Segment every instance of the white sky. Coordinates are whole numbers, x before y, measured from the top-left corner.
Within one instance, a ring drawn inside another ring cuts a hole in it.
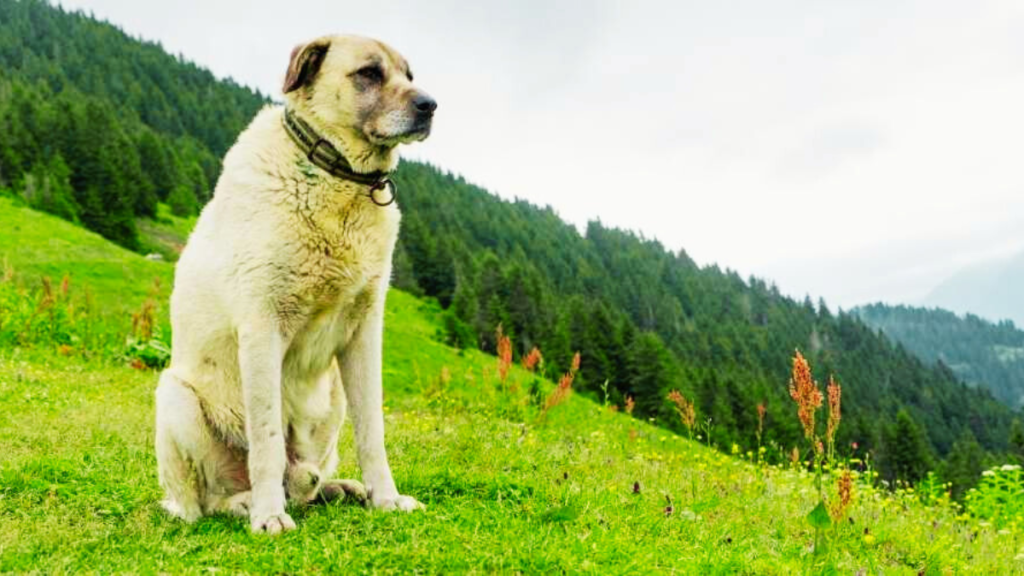
[[[155,2],[135,0],[60,0],[65,7],[82,8],[228,77],[276,96],[293,45],[324,33],[350,32],[379,37],[408,57],[420,85],[440,102],[432,138],[407,150],[405,156],[428,160],[503,195],[551,205],[565,218],[581,225],[590,219],[637,230],[697,259],[775,280],[788,294],[822,296],[835,308],[876,300],[914,302],[963,265],[1024,250],[1024,1],[860,0],[677,2],[460,1],[186,0]]]

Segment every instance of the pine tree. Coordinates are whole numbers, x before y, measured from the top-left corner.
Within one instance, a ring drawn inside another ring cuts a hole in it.
[[[411,258],[405,248],[404,242],[399,241],[396,245],[392,260],[392,272],[391,285],[394,287],[416,296],[423,296],[422,291],[416,281],[416,277]]]
[[[501,263],[493,253],[485,252],[480,258],[475,267],[477,271],[477,277],[474,283],[477,292],[479,304],[475,321],[472,323],[482,349],[491,351],[495,350],[497,344],[494,333],[495,329],[499,324],[503,326],[509,325],[509,320],[505,305],[503,279]],[[425,291],[430,290],[425,286]]]
[[[892,478],[911,483],[915,483],[921,479],[931,467],[931,461],[928,449],[922,432],[919,426],[905,409],[901,409],[897,414],[896,423],[888,438],[886,447],[887,467],[892,472]]]
[[[78,223],[78,208],[69,181],[70,171],[60,155],[56,153],[47,164],[37,163],[31,172],[24,176],[23,195],[27,203],[33,208],[47,212],[72,222]]]
[[[172,190],[179,184],[180,180],[172,153],[165,147],[160,138],[151,130],[145,129],[140,132],[137,144],[140,158],[141,168],[146,178],[151,184],[152,188],[161,200],[166,200]]]
[[[520,256],[503,269],[503,282],[507,293],[505,307],[508,313],[508,328],[517,335],[516,345],[520,355],[524,355],[535,346],[541,346],[551,327],[555,322],[549,296],[539,275],[534,267],[525,261],[525,256]]]
[[[480,307],[480,298],[476,280],[478,271],[470,264],[457,274],[456,288],[452,300],[450,309],[456,316],[468,325],[472,325],[477,321]]]
[[[665,399],[669,390],[679,383],[678,370],[674,364],[670,354],[658,336],[650,331],[639,335],[630,351],[629,378],[629,389],[636,402],[636,409],[640,415],[650,416],[668,415]]]
[[[186,170],[186,178],[191,183],[192,189],[192,193],[197,202],[204,203],[211,197],[211,190],[206,175],[201,166],[196,160],[187,165]]]
[[[984,451],[973,434],[968,427],[954,444],[946,463],[945,468],[944,479],[952,484],[952,495],[954,499],[961,500],[966,491],[977,483],[984,468]]]
[[[173,214],[180,217],[189,217],[195,215],[198,210],[198,203],[193,193],[192,189],[184,184],[180,184],[175,187],[167,198],[167,202]]]
[[[1024,426],[1019,419],[1015,419],[1011,426],[1009,441],[1010,456],[1019,464],[1024,465]]]

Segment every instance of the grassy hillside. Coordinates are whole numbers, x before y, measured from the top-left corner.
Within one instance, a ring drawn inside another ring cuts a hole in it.
[[[992,454],[1008,454],[1013,422],[1019,415],[983,390],[965,386],[951,372],[928,365],[846,313],[832,314],[823,303],[797,302],[781,294],[771,282],[696,263],[686,255],[637,234],[590,223],[584,234],[548,208],[500,200],[481,188],[431,166],[405,162],[396,175],[405,216],[396,257],[395,284],[408,292],[434,297],[446,308],[445,339],[462,347],[495,351],[494,327],[500,323],[513,338],[519,358],[536,345],[548,352],[549,376],[557,376],[578,350],[584,359],[576,388],[592,396],[607,393],[616,403],[633,396],[638,414],[670,424],[673,411],[665,396],[676,389],[696,400],[698,414],[717,423],[716,445],[754,447],[755,407],[764,405],[772,425],[765,439],[776,462],[803,436],[788,414],[789,398],[777,382],[785,381],[789,356],[797,347],[810,358],[821,381],[834,374],[850,393],[838,442],[847,446],[855,442],[871,453],[884,477],[916,482],[930,465],[949,458],[958,439],[970,435]],[[0,164],[0,185],[33,207],[79,223],[142,254],[155,251],[172,261],[183,239],[181,223],[167,217],[166,203],[189,215],[208,199],[220,172],[220,157],[266,98],[106,23],[35,0],[0,0]],[[126,277],[134,292],[109,298],[116,308],[137,306],[150,284]],[[907,445],[891,425],[902,412],[911,429],[921,430],[926,446]],[[107,284],[118,272],[97,266],[83,274]],[[720,214],[720,226],[730,226],[728,214]],[[911,467],[903,459],[910,453],[918,463]],[[155,292],[162,302],[166,285]]]
[[[195,224],[197,218],[195,216],[183,218],[174,215],[166,204],[160,203],[157,209],[157,214],[152,218],[139,218],[137,222],[142,248],[141,252],[158,254],[169,262],[176,262],[186,243],[192,228]]]
[[[87,290],[97,307],[109,311],[115,316],[125,317],[128,311],[135,310],[150,293],[156,281],[161,285],[160,296],[169,296],[174,269],[166,263],[152,262],[138,254],[114,245],[97,234],[52,216],[35,211],[12,199],[0,195],[0,262],[14,270],[22,282],[33,283],[45,275],[58,282],[67,273],[73,286],[80,286]]]
[[[813,553],[814,532],[805,517],[818,499],[810,475],[803,471],[757,465],[755,455],[728,456],[575,395],[541,418],[540,408],[553,385],[514,365],[506,383],[499,383],[495,359],[476,351],[459,351],[440,344],[441,311],[397,290],[388,299],[385,346],[385,380],[389,450],[399,486],[428,505],[422,514],[384,514],[344,504],[292,510],[300,529],[277,538],[252,536],[245,520],[216,516],[189,526],[168,518],[160,509],[152,442],[154,372],[134,370],[115,360],[57,356],[47,344],[0,350],[0,572],[288,572],[430,572],[751,573],[1006,573],[1024,570],[1024,536],[1016,523],[981,523],[943,504],[926,508],[912,492],[890,494],[877,491],[860,475],[850,510],[825,531],[824,544]],[[122,309],[145,298],[151,275],[170,279],[171,265],[149,262],[74,228],[6,203],[0,204],[0,222],[21,226],[19,231],[4,230],[0,244],[20,280],[42,273],[71,276],[99,302],[123,302],[92,311],[94,321],[117,324]],[[342,443],[341,475],[358,476],[349,433]]]
[[[551,209],[501,200],[463,179],[419,163],[404,163],[396,174],[404,215],[395,264],[395,286],[410,292],[434,297],[445,307],[444,340],[462,346],[495,351],[494,327],[501,324],[514,339],[517,359],[539,344],[547,354],[550,377],[565,369],[576,351],[585,359],[576,387],[591,397],[606,393],[617,404],[634,397],[637,413],[669,424],[674,411],[665,398],[675,388],[694,400],[701,418],[713,418],[720,430],[714,441],[720,448],[757,446],[753,424],[758,404],[767,409],[769,456],[777,461],[803,438],[799,426],[788,417],[788,397],[776,383],[786,378],[787,359],[796,347],[809,357],[822,381],[833,373],[850,391],[839,442],[869,451],[886,479],[919,482],[927,468],[949,457],[957,440],[970,435],[992,454],[1009,454],[1016,413],[982,389],[966,386],[949,371],[929,366],[846,313],[831,314],[823,302],[794,301],[762,279],[745,279],[716,265],[704,266],[645,237],[590,222],[584,235]],[[165,204],[188,215],[208,200],[220,171],[220,156],[267,98],[229,80],[220,80],[200,67],[83,13],[68,12],[41,0],[0,1],[0,161],[0,186],[35,208],[64,217],[140,253],[156,252],[174,261],[189,221],[169,218]],[[892,425],[900,413],[924,436],[926,447],[906,446]],[[115,307],[135,307],[150,283],[130,279],[133,293],[110,298]],[[88,272],[100,285],[113,277],[98,269]],[[720,214],[722,227],[730,225],[729,214]],[[921,465],[904,465],[908,453]],[[166,285],[155,292],[163,302]]]

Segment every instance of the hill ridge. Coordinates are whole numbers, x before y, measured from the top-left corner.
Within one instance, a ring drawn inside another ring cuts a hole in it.
[[[969,384],[989,389],[1002,401],[1016,409],[1024,405],[1024,331],[1019,330],[1010,319],[995,323],[970,313],[961,314],[937,307],[926,308],[903,305],[893,306],[877,303],[856,308],[853,312],[870,325],[880,330],[929,363],[941,362]]]

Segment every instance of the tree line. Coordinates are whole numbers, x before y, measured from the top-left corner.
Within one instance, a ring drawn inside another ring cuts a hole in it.
[[[967,383],[989,389],[998,398],[1012,407],[1019,408],[1024,405],[1024,333],[1008,319],[995,323],[971,314],[961,316],[946,310],[903,306],[894,306],[878,303],[856,308],[855,312],[862,320],[908,348],[912,352],[931,363],[943,363]]]
[[[404,162],[397,177],[402,189],[403,226],[395,266],[395,284],[405,290],[437,298],[445,311],[446,337],[451,344],[494,351],[494,327],[500,324],[513,339],[520,357],[536,345],[543,351],[552,375],[564,371],[574,350],[581,351],[583,362],[575,385],[586,393],[621,405],[628,395],[636,400],[636,414],[680,430],[681,426],[665,396],[675,388],[696,401],[700,417],[711,420],[712,441],[722,446],[756,447],[757,405],[764,402],[767,410],[766,437],[781,458],[802,436],[787,393],[788,363],[795,348],[811,359],[820,382],[833,373],[843,386],[843,422],[837,442],[851,455],[868,457],[887,480],[917,481],[929,470],[941,468],[948,457],[981,451],[980,461],[1003,458],[1012,451],[1016,413],[985,390],[967,386],[946,366],[929,364],[868,326],[852,313],[830,310],[824,302],[800,301],[782,295],[774,284],[712,265],[700,267],[683,251],[672,252],[655,240],[593,222],[581,233],[550,209],[498,198],[459,177],[422,163]]]
[[[167,202],[178,215],[192,215],[208,198],[220,172],[220,157],[266,98],[232,83],[220,81],[207,71],[165,53],[159,45],[135,40],[114,27],[78,13],[69,13],[38,0],[1,0],[0,9],[0,121],[0,186],[22,197],[32,206],[78,223],[130,249],[140,247],[134,218],[155,215],[157,201]]]

